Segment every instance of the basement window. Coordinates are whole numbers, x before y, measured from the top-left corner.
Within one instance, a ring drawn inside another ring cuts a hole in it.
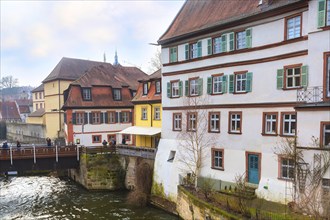
[[[168,159],[167,162],[173,162],[173,161],[175,157],[176,151],[170,151],[170,154]]]

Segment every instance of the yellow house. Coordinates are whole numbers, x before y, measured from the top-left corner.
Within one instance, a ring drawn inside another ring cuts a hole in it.
[[[160,139],[160,134],[162,122],[161,123],[162,118],[161,93],[161,71],[159,70],[154,73],[150,75],[148,80],[139,81],[139,86],[137,92],[132,101],[134,105],[134,116],[135,126],[124,130],[122,133],[127,133],[135,135],[135,146],[140,147],[157,147]]]
[[[44,94],[43,99],[44,103],[42,104],[44,109],[43,115],[40,111],[40,102],[38,105],[39,114],[31,114],[28,119],[28,123],[41,123],[46,125],[46,136],[52,139],[59,138],[64,138],[64,113],[61,109],[64,103],[64,91],[69,87],[70,83],[82,76],[87,71],[91,69],[92,67],[101,65],[104,63],[93,61],[85,60],[69,58],[64,57],[60,61],[55,67],[49,75],[43,81]],[[37,102],[35,102],[33,107],[36,107]]]

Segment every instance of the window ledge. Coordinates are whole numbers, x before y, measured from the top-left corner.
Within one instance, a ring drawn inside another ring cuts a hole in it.
[[[181,129],[179,130],[173,130],[171,131],[177,132],[181,132],[183,130]]]
[[[286,39],[282,42],[293,43],[297,41],[300,41],[306,37],[302,36],[299,36],[301,37],[298,37],[290,39]]]
[[[220,133],[220,130],[216,131],[212,131],[210,130],[207,132],[212,133]]]
[[[236,132],[228,131],[228,134],[241,135],[243,133],[241,132]]]
[[[249,93],[245,91],[243,92],[235,92],[231,94],[235,95],[245,94]]]
[[[262,136],[278,136],[277,132],[276,134],[273,134],[261,133]]]
[[[322,30],[330,30],[330,25],[328,26],[321,27]]]
[[[296,136],[294,135],[281,134],[278,136],[283,137],[294,138]]]
[[[212,93],[208,95],[216,96],[219,95],[223,95],[225,93],[220,92],[222,93]]]
[[[224,168],[219,168],[221,167],[217,168],[219,167],[211,167],[211,169],[217,170],[224,171]]]
[[[173,99],[180,98],[180,96],[176,96],[172,97],[173,96],[169,97],[167,97]]]
[[[296,90],[304,88],[301,86],[297,87],[289,88],[282,88],[282,90]]]
[[[286,178],[280,177],[279,177],[276,179],[283,181],[293,182],[295,180],[293,179]]]

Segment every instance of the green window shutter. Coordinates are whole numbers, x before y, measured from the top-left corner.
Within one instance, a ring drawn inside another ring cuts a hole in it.
[[[246,73],[247,78],[246,85],[246,92],[251,92],[252,90],[252,79],[253,73],[251,72],[247,72],[249,73]]]
[[[198,41],[197,44],[197,56],[200,57],[202,56],[202,41]]]
[[[284,69],[278,69],[277,72],[277,89],[282,89],[283,87],[284,73]]]
[[[227,91],[227,77],[228,79],[227,75],[223,75],[222,78],[222,93],[226,93]]]
[[[232,33],[229,33],[229,51],[233,51],[234,49],[234,32],[230,32]]]
[[[100,114],[100,123],[103,124],[104,122],[104,113],[102,111]]]
[[[207,54],[210,55],[212,54],[212,39],[210,38],[208,39],[207,40]]]
[[[183,82],[181,81],[179,81],[179,96],[182,97],[182,96]]]
[[[227,35],[225,34],[221,36],[221,42],[222,52],[226,52],[227,50]]]
[[[203,80],[204,79],[200,78],[198,80],[198,95],[202,95],[203,93]]]
[[[185,44],[185,60],[188,60],[189,58],[189,44]]]
[[[317,23],[318,21],[318,27],[323,27],[325,26],[326,14],[326,0],[319,0],[318,3],[318,18]]]
[[[185,82],[185,96],[188,96],[189,92],[189,84],[187,83],[189,83],[187,79]]]
[[[105,119],[104,123],[109,123],[108,114],[106,111],[104,114],[104,119],[105,117],[104,121]]]
[[[212,77],[208,77],[207,80],[207,94],[212,94]]]
[[[170,98],[171,96],[171,84],[169,81],[167,84],[167,97]]]
[[[304,66],[302,66],[301,82],[301,86],[306,87],[308,86],[308,66],[306,65]]]
[[[253,29],[249,28],[248,29],[247,28],[245,32],[246,34],[246,48],[251,48],[252,46],[252,30]]]
[[[234,76],[235,78],[234,74],[230,74],[232,75],[229,75],[229,93],[234,93]]]
[[[84,124],[88,124],[88,113],[84,113]]]

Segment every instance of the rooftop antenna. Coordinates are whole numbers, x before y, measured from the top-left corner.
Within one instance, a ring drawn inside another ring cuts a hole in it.
[[[115,66],[119,64],[118,60],[117,51],[116,49],[115,54],[114,60],[115,58],[113,65],[115,65]]]
[[[106,62],[106,55],[104,51],[103,58],[104,62]]]

